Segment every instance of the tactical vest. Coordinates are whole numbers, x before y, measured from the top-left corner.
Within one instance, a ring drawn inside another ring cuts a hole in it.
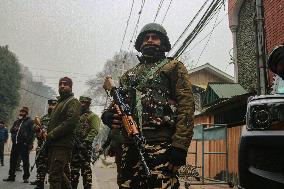
[[[170,93],[170,78],[166,77],[162,70],[163,66],[174,60],[165,59],[156,63],[149,63],[139,64],[135,67],[126,73],[126,79],[121,81],[122,87],[127,91],[127,95],[130,100],[129,101],[130,107],[134,107],[132,111],[135,115],[136,121],[142,123],[142,130],[144,131],[148,129],[158,129],[162,127],[170,127],[175,125],[177,116],[176,111],[177,109],[175,101]],[[139,115],[139,107],[140,109],[141,115]]]
[[[85,139],[90,131],[90,122],[89,120],[92,115],[92,112],[87,112],[83,114],[80,117],[80,126],[76,132],[76,135],[82,139],[82,140]]]

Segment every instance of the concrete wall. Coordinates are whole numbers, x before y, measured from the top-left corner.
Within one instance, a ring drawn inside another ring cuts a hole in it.
[[[248,91],[252,91],[257,88],[256,55],[255,33],[254,22],[254,8],[255,10],[254,2],[250,0],[245,0],[240,9],[239,16],[239,23],[237,33],[237,48],[238,56],[237,54],[238,76],[238,83],[244,87]]]
[[[245,88],[248,90],[251,88],[256,88],[254,87],[256,80],[253,78],[256,77],[256,73],[253,68],[255,65],[255,57],[254,53],[255,49],[255,45],[252,44],[255,43],[255,37],[253,37],[254,25],[254,15],[255,9],[253,8],[256,0],[228,0],[228,6],[229,26],[232,32],[233,43],[234,49],[233,53],[235,66],[235,74],[236,82],[239,82]],[[263,0],[264,6],[264,13],[265,23],[264,27],[266,39],[266,50],[268,55],[277,45],[284,43],[284,0]],[[248,71],[247,79],[244,79],[244,75],[247,68],[249,68]],[[269,82],[272,83],[272,76],[270,72]],[[242,78],[238,78],[239,75]]]

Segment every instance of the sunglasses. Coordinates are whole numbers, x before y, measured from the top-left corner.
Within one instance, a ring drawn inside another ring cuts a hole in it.
[[[161,38],[157,35],[155,34],[147,34],[146,36],[145,34],[144,41],[148,41],[151,37],[152,40],[157,40]]]

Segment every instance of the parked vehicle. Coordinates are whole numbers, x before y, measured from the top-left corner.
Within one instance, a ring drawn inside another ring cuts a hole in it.
[[[252,189],[259,188],[266,189],[264,188],[275,189],[284,189],[284,82],[280,77],[276,76],[275,83],[274,81],[272,94],[256,96],[249,98],[247,107],[246,120],[246,126],[243,126],[239,148],[239,188]]]

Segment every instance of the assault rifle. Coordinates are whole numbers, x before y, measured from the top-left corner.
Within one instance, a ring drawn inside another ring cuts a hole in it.
[[[88,156],[89,159],[89,154],[92,152],[89,152],[89,150],[87,146],[85,146],[83,142],[82,142],[80,137],[79,136],[75,136],[74,138],[75,144],[74,142],[74,147],[73,151],[74,149],[73,155],[75,152],[78,156],[80,160],[81,161],[85,159],[83,158],[88,158],[84,156]]]
[[[37,115],[34,120],[35,126],[36,124],[35,130],[37,134],[38,138],[42,138],[43,139],[43,143],[41,145],[40,149],[39,149],[35,158],[35,162],[34,163],[31,167],[31,170],[30,171],[32,172],[40,155],[44,152],[46,151],[46,138],[47,134],[45,130],[42,126],[40,119]]]
[[[145,151],[144,147],[145,143],[145,139],[141,134],[139,131],[139,127],[138,126],[134,120],[133,116],[130,110],[130,107],[124,102],[124,98],[122,96],[122,89],[120,88],[116,88],[113,81],[111,77],[106,77],[103,87],[106,91],[109,91],[113,98],[115,103],[114,102],[114,107],[116,111],[122,118],[122,124],[129,137],[132,138],[137,149],[140,160],[142,162],[146,176],[149,177],[151,174],[148,166],[144,157]]]
[[[110,145],[111,141],[110,135],[109,134],[106,140],[99,151],[98,150],[98,154],[96,154],[95,150],[93,150],[92,161],[93,159],[92,164],[94,164],[105,151]]]

